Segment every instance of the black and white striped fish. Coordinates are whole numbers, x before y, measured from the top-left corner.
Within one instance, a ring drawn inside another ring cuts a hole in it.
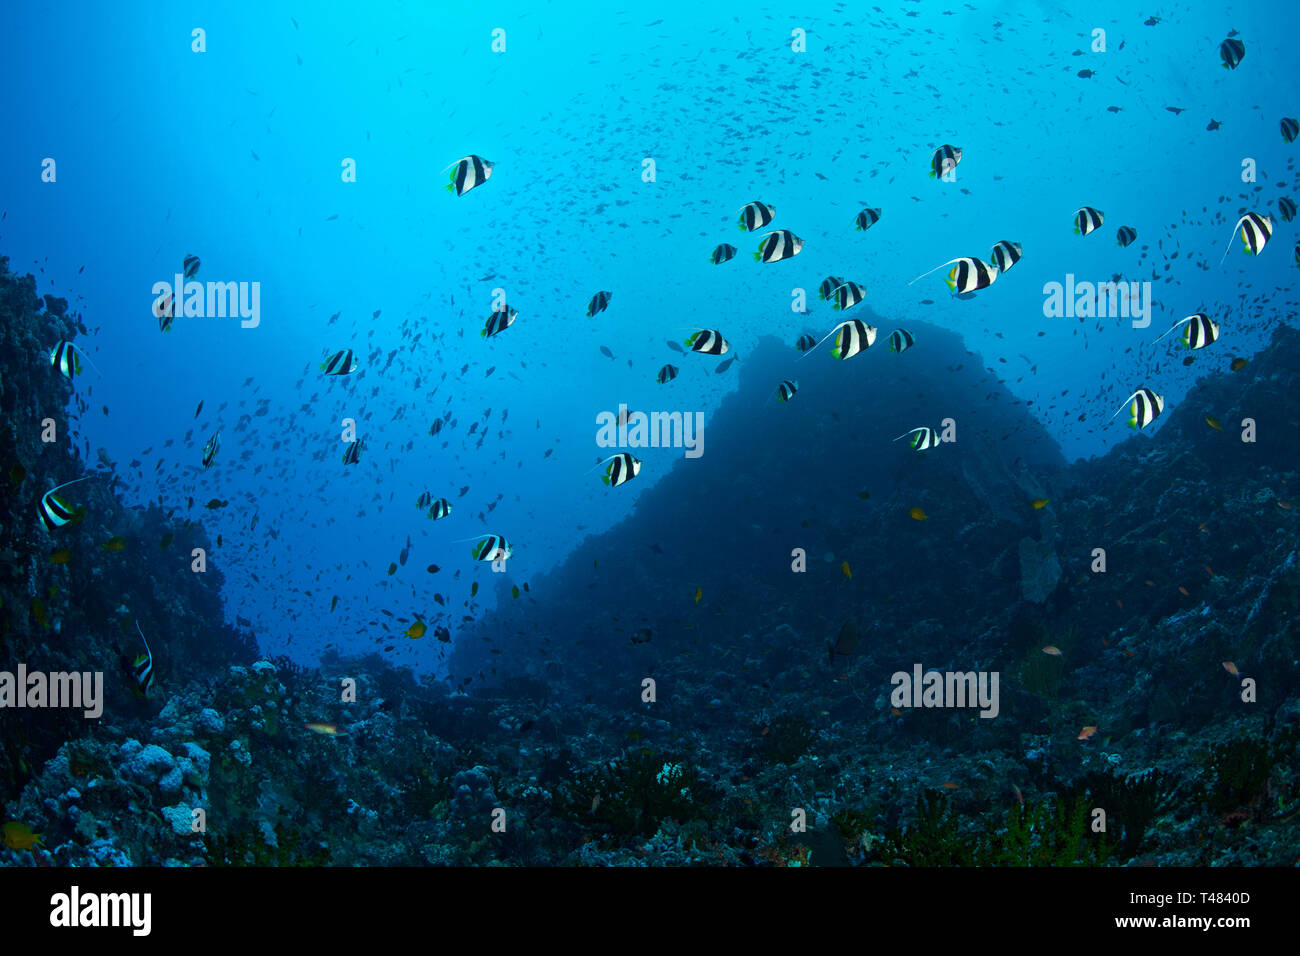
[[[998,275],[998,270],[996,266],[986,263],[976,257],[960,257],[944,263],[916,277],[908,283],[910,285],[931,274],[949,265],[953,266],[946,279],[949,288],[961,296],[992,286]]]
[[[907,329],[899,329],[890,333],[888,340],[890,352],[901,353],[914,346],[914,337]]]
[[[50,365],[54,367],[66,378],[70,380],[82,373],[81,352],[79,348],[69,341],[63,339],[50,351]]]
[[[777,389],[777,400],[780,402],[787,402],[798,392],[798,383],[791,380],[786,380],[781,382]]]
[[[431,505],[426,516],[434,520],[439,520],[449,515],[452,510],[452,505],[444,498],[439,498]]]
[[[145,647],[145,653],[136,657],[132,666],[133,675],[137,688],[142,695],[146,696],[154,681],[154,663],[151,650],[137,621],[135,623]]]
[[[755,201],[745,205],[740,209],[739,228],[743,231],[753,232],[760,228],[764,228],[772,222],[775,212],[774,208],[760,201]]]
[[[756,260],[766,263],[776,262],[791,258],[798,254],[803,249],[803,240],[788,230],[779,230],[768,234],[761,240],[759,250],[753,254]]]
[[[587,317],[593,317],[607,309],[613,293],[606,291],[600,291],[595,294],[589,304],[587,312]]]
[[[991,254],[992,263],[997,267],[1000,273],[1004,273],[1021,260],[1023,254],[1021,243],[1004,240],[998,242],[992,247]]]
[[[945,281],[951,289],[962,294],[971,293],[991,286],[998,276],[997,268],[974,257],[964,257],[954,260],[955,264]]]
[[[799,352],[803,353],[815,347],[817,343],[816,339],[811,335],[805,333],[798,338],[795,347]]]
[[[857,319],[839,323],[824,339],[834,337],[835,343],[831,353],[834,358],[843,360],[858,354],[873,345],[877,334],[877,329]]]
[[[602,478],[602,482],[611,487],[617,487],[631,480],[638,475],[642,465],[641,461],[629,453],[625,452],[613,456],[600,463],[608,462],[609,466]]]
[[[945,144],[936,149],[932,155],[930,163],[930,178],[941,178],[950,171],[955,169],[962,159],[962,148]]]
[[[865,297],[865,291],[863,287],[849,280],[834,291],[834,301],[832,308],[837,311],[844,311],[862,302]]]
[[[514,308],[507,306],[503,311],[495,311],[488,317],[484,329],[479,333],[484,337],[492,337],[497,335],[513,324],[519,314]]]
[[[715,265],[723,263],[734,258],[738,251],[736,247],[730,244],[724,243],[715,247],[710,257],[710,261]]]
[[[697,353],[718,355],[725,354],[729,349],[729,344],[722,335],[721,331],[704,329],[700,329],[692,334],[684,343]]]
[[[185,279],[191,279],[196,276],[200,266],[200,259],[195,255],[189,254],[184,257],[183,264],[183,275]]]
[[[1074,218],[1074,233],[1085,237],[1104,223],[1104,213],[1092,207],[1085,206],[1076,211]]]
[[[1140,388],[1129,397],[1112,416],[1112,420],[1128,406],[1130,413],[1129,426],[1138,430],[1144,428],[1157,418],[1164,410],[1164,398],[1148,388]]]
[[[1135,229],[1129,226],[1121,226],[1117,232],[1117,244],[1122,247],[1126,247],[1134,242],[1137,237],[1137,233]]]
[[[881,219],[881,208],[865,208],[856,215],[855,222],[855,229],[858,231],[865,231]]]
[[[220,446],[220,430],[207,440],[202,450],[202,463],[204,468],[210,467],[214,462]]]
[[[451,170],[450,181],[446,188],[458,196],[462,196],[469,191],[487,181],[491,176],[494,163],[472,154],[459,160],[443,171]]]
[[[936,429],[922,426],[911,430],[897,437],[894,442],[911,436],[910,445],[915,451],[925,451],[935,447],[942,441]]]
[[[343,465],[354,465],[359,463],[363,444],[362,440],[359,439],[349,443],[342,458]]]
[[[1295,218],[1297,211],[1297,205],[1290,197],[1283,197],[1278,200],[1279,216],[1286,222],[1290,222]]]
[[[62,499],[55,494],[62,489],[93,476],[87,475],[80,478],[59,485],[42,496],[38,505],[38,515],[43,526],[49,532],[76,520],[78,516],[78,509],[73,509]]]
[[[1297,119],[1284,117],[1280,122],[1281,133],[1283,138],[1286,143],[1292,143],[1300,134],[1300,123]]]
[[[1273,226],[1270,218],[1255,212],[1251,212],[1244,215],[1239,219],[1234,227],[1234,234],[1239,230],[1243,242],[1244,252],[1248,255],[1257,255],[1263,251],[1273,232]],[[1221,265],[1231,247],[1231,241],[1221,260]]]
[[[513,552],[510,546],[504,537],[496,534],[489,534],[476,544],[471,553],[475,560],[488,561],[505,560],[511,557]]]
[[[658,384],[664,384],[676,378],[679,373],[679,368],[670,364],[666,364],[659,370],[657,377]]]
[[[1183,326],[1182,342],[1188,349],[1197,350],[1203,348],[1213,343],[1218,339],[1220,332],[1219,325],[1203,313],[1197,313],[1183,319],[1178,322],[1156,340],[1157,342]]]
[[[348,375],[357,368],[359,364],[356,360],[353,351],[348,349],[338,351],[326,359],[320,366],[321,371],[327,375]]]
[[[173,324],[175,316],[175,298],[173,292],[168,291],[156,299],[152,307],[153,313],[158,320],[160,331],[165,332],[169,331]]]
[[[836,289],[843,285],[845,280],[842,278],[833,276],[829,276],[821,282],[819,289],[819,298],[824,301],[830,299]]]
[[[1224,68],[1229,69],[1234,69],[1243,61],[1245,54],[1244,43],[1238,39],[1230,37],[1221,42],[1220,53]]]

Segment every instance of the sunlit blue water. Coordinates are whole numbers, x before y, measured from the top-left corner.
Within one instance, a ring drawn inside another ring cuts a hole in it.
[[[436,668],[438,644],[407,642],[394,618],[459,621],[472,579],[467,538],[494,531],[509,537],[521,572],[550,568],[577,542],[623,518],[660,473],[690,466],[675,449],[646,452],[642,480],[612,496],[598,481],[595,415],[619,406],[709,413],[736,379],[712,373],[717,360],[669,351],[695,327],[722,328],[740,362],[762,335],[826,334],[839,318],[814,293],[828,273],[862,282],[876,313],[951,327],[1043,420],[1070,459],[1100,453],[1130,431],[1103,425],[1124,394],[1149,384],[1174,405],[1197,376],[1259,346],[1270,322],[1293,321],[1295,226],[1277,217],[1277,198],[1294,194],[1294,146],[1282,142],[1279,119],[1295,114],[1294,8],[1267,2],[1150,12],[1124,4],[896,4],[707,5],[661,2],[600,12],[581,4],[174,5],[26,6],[11,13],[0,73],[10,114],[0,161],[0,246],[18,268],[40,269],[40,292],[74,296],[92,333],[80,342],[101,371],[78,386],[89,405],[70,436],[92,466],[103,447],[137,503],[157,501],[223,535],[212,561],[225,572],[228,613],[251,620],[265,649],[311,658],[329,641],[351,651],[396,643],[399,660]],[[200,280],[260,283],[260,322],[183,317],[164,335],[151,312],[153,283],[171,280],[188,252],[201,257]],[[1044,317],[1044,284],[1081,280],[1152,280],[1152,324]],[[909,286],[916,275],[958,255],[984,256],[1003,238],[1023,244],[1024,260],[973,301],[952,300],[940,273]],[[1175,320],[1199,310],[1223,322],[1225,348],[1189,368],[1150,343]],[[806,245],[791,262],[755,264],[756,237],[736,231],[737,208],[761,198]],[[1257,260],[1228,249],[1233,220],[1250,208],[1273,215],[1274,242]],[[487,184],[458,199],[447,192],[445,167],[471,152],[496,163]],[[954,183],[928,178],[929,155],[944,142],[964,149]],[[341,348],[355,348],[362,366],[350,379],[324,379],[317,364]],[[501,288],[519,321],[491,342],[479,336]],[[1084,239],[1071,233],[1073,212],[1086,204],[1105,211],[1105,227]],[[350,417],[366,445],[360,465],[344,467],[341,432]],[[1218,44],[1235,28],[1248,49],[1238,70],[1221,67]],[[414,504],[424,490],[453,502],[453,516],[434,524]],[[213,470],[199,466],[201,444],[219,428],[223,445]],[[598,289],[614,292],[608,312],[588,320],[585,306]],[[881,207],[882,221],[860,234],[852,221],[863,206]],[[713,267],[708,252],[724,241],[740,248],[734,261]],[[683,369],[671,386],[654,382],[666,361]],[[1114,242],[1120,224],[1139,231],[1132,247]],[[450,413],[457,426],[431,437],[430,423]],[[791,311],[799,288],[807,291],[809,315]],[[42,181],[44,159],[55,160],[55,182]],[[409,562],[388,574],[410,537]]]

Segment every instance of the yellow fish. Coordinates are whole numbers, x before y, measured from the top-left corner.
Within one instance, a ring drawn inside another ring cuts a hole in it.
[[[343,734],[336,725],[330,723],[318,722],[307,722],[303,726],[312,732],[329,736],[338,736]]]
[[[1031,501],[1031,507],[1035,510],[1040,510],[1050,502],[1050,499],[1044,498],[1036,498]]]
[[[702,600],[702,587],[697,586],[697,590],[694,599],[697,604]]]
[[[851,579],[852,577],[851,570],[849,562],[845,561],[841,563],[841,569],[843,574],[846,578]]]
[[[1212,428],[1219,431],[1223,430],[1221,425],[1213,417],[1207,416],[1205,418],[1206,423]]]
[[[417,639],[423,637],[426,632],[426,625],[420,621],[416,621],[405,633],[408,638]]]
[[[104,545],[104,549],[108,551],[121,551],[125,549],[127,542],[125,538],[121,536],[114,536]]]
[[[17,821],[11,821],[4,824],[0,829],[4,844],[14,850],[31,850],[37,845],[41,844],[43,840],[43,835],[33,833],[29,826]]]
[[[44,605],[38,597],[33,597],[30,603],[30,607],[32,615],[42,628],[48,628],[47,619]]]
[[[927,520],[928,517],[921,507],[914,507],[909,510],[910,517],[916,520],[921,521]]]
[[[478,592],[479,586],[477,581],[472,583],[471,592],[471,597],[475,597]]]
[[[512,597],[517,599],[520,593],[519,589],[517,585],[512,587]]]
[[[72,552],[68,549],[64,548],[56,551],[49,556],[49,560],[51,564],[60,565],[67,564],[70,560],[72,556]]]

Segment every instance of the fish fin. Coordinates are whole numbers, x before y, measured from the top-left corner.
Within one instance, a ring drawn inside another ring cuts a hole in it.
[[[923,278],[941,269],[946,266],[958,261],[960,259],[952,259],[918,276],[908,283],[909,286]]]

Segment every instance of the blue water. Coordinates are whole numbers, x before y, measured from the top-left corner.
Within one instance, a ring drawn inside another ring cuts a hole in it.
[[[91,334],[78,340],[98,368],[77,385],[88,406],[70,437],[92,466],[104,448],[135,503],[159,502],[223,535],[211,561],[225,573],[227,613],[250,620],[265,651],[312,659],[328,642],[350,652],[398,642],[393,658],[437,671],[441,645],[399,638],[408,621],[458,611],[486,567],[470,567],[468,537],[506,534],[522,576],[552,567],[580,541],[617,523],[663,473],[690,465],[676,449],[646,450],[640,479],[613,495],[598,481],[595,415],[624,403],[635,409],[710,413],[737,379],[713,373],[717,360],[667,350],[696,327],[722,328],[741,364],[762,335],[826,334],[839,319],[814,293],[828,273],[860,281],[876,314],[951,327],[1042,421],[1070,459],[1098,454],[1132,434],[1120,424],[1102,427],[1125,394],[1149,384],[1173,407],[1197,377],[1261,346],[1271,323],[1295,321],[1294,226],[1276,215],[1278,197],[1294,194],[1295,145],[1282,142],[1278,120],[1294,114],[1296,8],[1260,2],[1160,10],[1154,27],[1130,4],[932,4],[706,5],[660,2],[604,12],[579,4],[370,4],[361,8],[267,2],[234,10],[196,4],[28,5],[11,13],[0,72],[10,115],[0,159],[0,245],[18,269],[39,270],[39,291],[73,296]],[[189,252],[202,258],[198,279],[261,283],[261,322],[183,317],[164,335],[150,311],[154,282],[170,281]],[[1044,285],[1076,278],[1154,280],[1152,324],[1044,317]],[[910,286],[914,276],[958,255],[984,256],[1003,238],[1023,244],[1024,260],[971,302],[951,299],[939,273]],[[737,209],[761,198],[806,245],[791,262],[755,264],[758,237],[736,231]],[[1176,320],[1199,310],[1223,323],[1223,347],[1187,368],[1150,343]],[[471,152],[496,163],[489,182],[461,198],[447,193],[445,167]],[[1250,208],[1273,215],[1273,242],[1258,259],[1243,255],[1231,223]],[[944,142],[964,149],[955,183],[929,179],[929,155]],[[519,321],[490,342],[478,334],[502,288]],[[354,348],[362,367],[348,379],[326,380],[317,364],[341,348]],[[1071,233],[1073,211],[1087,204],[1106,212],[1104,228],[1085,239]],[[343,467],[342,420],[352,417],[366,446],[359,466]],[[1248,49],[1238,70],[1221,67],[1218,44],[1235,28]],[[424,490],[452,501],[453,515],[435,524],[414,503]],[[220,428],[223,443],[214,469],[199,466],[201,444]],[[614,292],[608,312],[588,320],[585,306],[598,289]],[[863,206],[881,207],[882,221],[860,234],[852,221]],[[713,267],[707,256],[722,241],[739,247],[735,261]],[[790,311],[794,288],[807,289],[809,315]],[[683,369],[671,386],[654,382],[667,361]],[[430,423],[450,412],[458,424],[432,438]],[[1119,225],[1139,231],[1134,246],[1116,246]],[[1106,30],[1106,52],[1091,52],[1094,28]],[[56,160],[56,182],[41,181],[44,158]],[[192,29],[205,30],[206,52],[192,52]],[[1241,182],[1245,159],[1258,166],[1257,182]],[[342,181],[344,160],[356,160],[357,182]],[[410,562],[387,573],[410,537]],[[793,30],[805,30],[806,52],[791,50]]]

